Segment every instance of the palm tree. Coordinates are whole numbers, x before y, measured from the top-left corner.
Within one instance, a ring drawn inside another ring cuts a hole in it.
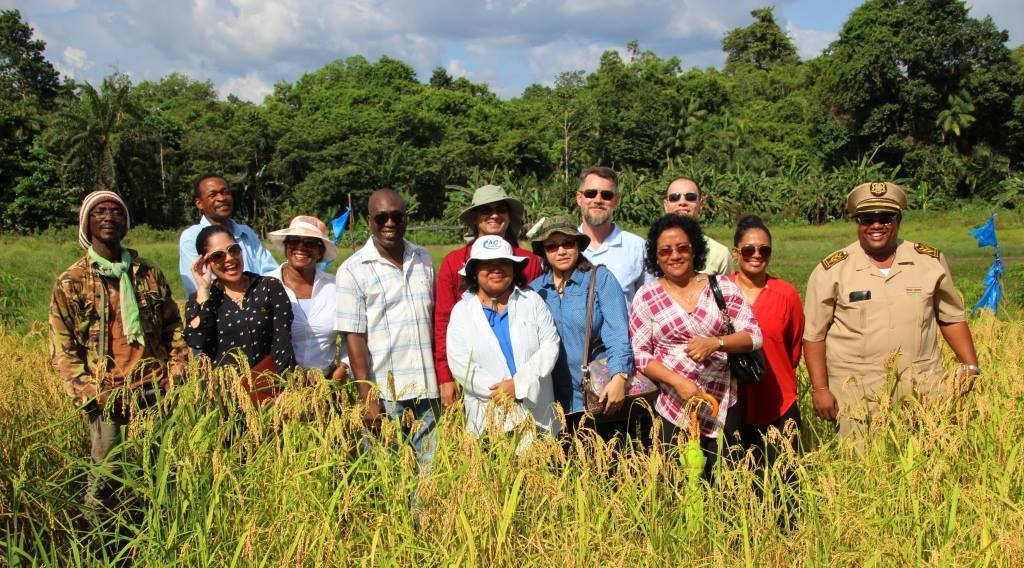
[[[961,135],[962,131],[967,129],[976,120],[972,114],[976,108],[966,92],[962,91],[957,94],[951,94],[948,98],[949,107],[938,113],[936,124],[942,129],[944,142],[956,142],[948,137],[951,132],[958,139]]]
[[[118,190],[118,166],[121,141],[125,132],[141,119],[143,113],[131,98],[131,82],[126,74],[116,73],[105,78],[99,92],[90,83],[84,83],[78,87],[78,98],[63,101],[58,111],[52,132],[52,141],[62,159],[64,172],[73,169],[83,173],[83,179],[77,180],[87,187],[100,187]]]

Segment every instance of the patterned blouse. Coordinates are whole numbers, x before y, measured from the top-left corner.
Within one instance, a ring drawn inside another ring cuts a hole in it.
[[[658,279],[642,285],[633,299],[630,316],[630,332],[637,371],[643,373],[650,362],[658,360],[669,369],[695,382],[699,388],[720,400],[719,417],[709,416],[706,412],[699,415],[701,436],[716,437],[723,426],[727,410],[736,400],[735,387],[731,387],[727,353],[720,351],[714,351],[705,363],[698,363],[686,355],[685,350],[690,339],[701,336],[719,336],[724,334],[724,323],[709,286],[705,286],[692,313],[687,313],[669,294]],[[763,342],[761,331],[751,309],[734,283],[720,277],[719,282],[729,315],[737,332],[750,333],[754,349],[760,348]],[[685,427],[684,402],[672,388],[662,384],[655,408],[658,414],[677,426]]]
[[[186,305],[186,323],[184,327],[184,337],[189,346],[202,352],[212,359],[216,366],[232,365],[236,360],[236,353],[240,350],[246,357],[251,367],[268,355],[272,355],[279,374],[296,365],[291,338],[291,328],[293,313],[289,299],[282,283],[278,279],[245,272],[250,281],[240,307],[217,286],[211,287],[209,299],[201,306],[197,304],[195,294],[190,297]],[[200,318],[199,326],[194,328],[189,324],[196,315]]]

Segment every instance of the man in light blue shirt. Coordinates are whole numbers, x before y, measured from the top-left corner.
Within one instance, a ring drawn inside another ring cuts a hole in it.
[[[609,167],[598,166],[585,169],[580,176],[576,199],[581,210],[582,220],[579,230],[590,238],[590,246],[582,253],[591,263],[603,265],[609,269],[621,286],[627,306],[631,305],[632,299],[637,290],[649,277],[644,268],[645,249],[646,243],[645,239],[635,234],[623,230],[612,221],[620,198],[617,183],[617,173]]]
[[[198,179],[194,187],[193,196],[195,205],[203,214],[199,222],[182,232],[179,243],[179,272],[184,286],[186,298],[197,291],[191,275],[191,267],[198,257],[196,246],[196,237],[203,228],[213,224],[222,225],[229,229],[243,250],[245,270],[258,274],[264,274],[277,268],[278,264],[269,251],[265,248],[256,232],[249,226],[232,220],[233,206],[233,199],[230,188],[224,178],[217,174],[205,174]]]

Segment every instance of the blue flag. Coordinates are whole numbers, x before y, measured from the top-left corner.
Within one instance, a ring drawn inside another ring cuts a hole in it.
[[[969,231],[977,240],[979,247],[991,246],[995,248],[994,260],[988,271],[984,281],[985,289],[981,297],[971,310],[972,314],[981,309],[988,309],[995,313],[1001,301],[1002,293],[1000,281],[1005,269],[1000,254],[1000,249],[995,229],[995,215],[993,214],[984,225]]]
[[[336,218],[331,220],[330,223],[334,237],[333,241],[336,246],[345,232],[350,214],[350,209],[346,208],[342,214]],[[318,267],[322,270],[326,270],[329,265],[334,261],[321,262]]]
[[[979,247],[993,246],[998,249],[999,245],[996,237],[995,226],[995,214],[992,214],[985,224],[970,231],[971,234],[976,238]]]
[[[334,236],[333,242],[337,244],[345,232],[350,214],[350,211],[347,207],[344,212],[338,217],[334,219],[330,222]]]

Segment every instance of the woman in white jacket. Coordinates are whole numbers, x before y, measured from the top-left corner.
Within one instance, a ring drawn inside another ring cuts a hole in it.
[[[551,314],[539,295],[526,287],[524,271],[528,259],[513,254],[511,246],[499,236],[484,236],[475,241],[465,267],[458,272],[466,279],[467,291],[453,309],[447,333],[447,358],[453,375],[463,388],[468,431],[476,437],[514,431],[523,433],[523,442],[528,443],[537,430],[555,435],[560,432],[561,424],[555,415],[551,373],[558,355],[559,339]]]

